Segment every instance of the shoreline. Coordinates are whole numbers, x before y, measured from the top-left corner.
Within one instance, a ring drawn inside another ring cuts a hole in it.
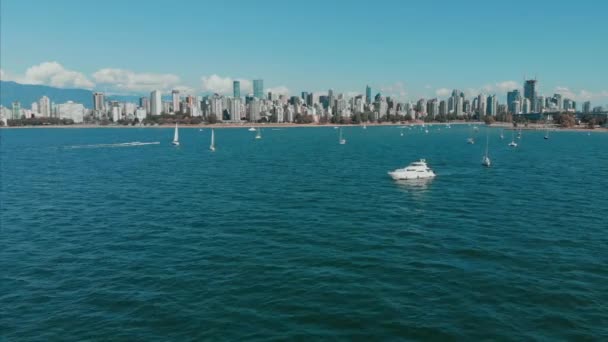
[[[178,127],[181,129],[209,129],[213,128],[224,129],[232,129],[258,127],[275,128],[296,128],[300,127],[304,128],[351,127],[363,127],[364,125],[370,127],[415,126],[445,126],[449,123],[439,123],[437,122],[427,123],[419,121],[404,123],[377,123],[355,124],[305,124],[283,123],[271,123],[255,124],[245,123],[241,124],[227,123],[210,124],[188,125],[182,125]],[[73,125],[49,125],[27,126],[0,126],[0,130],[5,129],[43,129],[47,128],[54,129],[92,129],[96,128],[119,129],[154,129],[171,128],[176,127],[172,124],[139,126],[123,125],[106,125],[84,124],[77,124]],[[511,123],[495,123],[488,126],[491,128],[501,128],[507,130],[540,131],[547,129],[542,125],[534,125],[513,127]],[[608,133],[608,128],[598,127],[592,129],[585,127],[570,127],[566,128],[558,127],[548,127],[552,131],[587,132],[595,132]],[[462,121],[458,122],[450,122],[449,125],[471,125],[486,126],[484,122],[477,121],[465,122]]]

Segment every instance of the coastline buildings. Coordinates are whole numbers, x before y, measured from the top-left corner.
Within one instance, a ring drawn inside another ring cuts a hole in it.
[[[264,99],[264,93],[263,80],[261,79],[255,79],[257,80],[253,80],[253,94],[255,98],[260,99]]]
[[[242,97],[241,96],[240,89],[240,81],[233,81],[233,97],[238,98]]]
[[[526,80],[524,84],[524,98],[526,98],[529,102],[531,104],[530,111],[534,111],[536,107],[535,105],[536,103],[536,99],[537,95],[536,90],[536,85],[537,81],[536,79]]]
[[[150,114],[153,115],[160,115],[162,111],[162,106],[163,106],[162,102],[161,93],[159,90],[155,90],[151,92],[150,97]]]

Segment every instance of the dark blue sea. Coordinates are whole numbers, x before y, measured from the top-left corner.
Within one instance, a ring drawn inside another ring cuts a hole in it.
[[[488,129],[491,168],[481,167],[487,128],[481,127],[474,145],[465,143],[473,128],[433,126],[426,135],[420,128],[405,129],[402,137],[398,127],[344,127],[345,145],[338,145],[338,131],[330,127],[265,129],[261,141],[244,128],[215,129],[217,152],[209,152],[210,129],[180,129],[181,147],[172,147],[172,128],[1,129],[0,334],[5,341],[29,341],[342,340],[496,340],[515,341],[608,340],[608,133],[558,132],[543,140],[543,132],[524,131],[518,147],[509,149],[510,131],[500,140],[500,129]],[[396,183],[386,173],[424,157],[438,175],[432,181]],[[156,144],[125,144],[135,142],[160,142]]]

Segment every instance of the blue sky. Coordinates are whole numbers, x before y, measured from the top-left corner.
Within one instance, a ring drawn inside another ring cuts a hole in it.
[[[31,83],[40,83],[66,87],[79,86],[119,93],[146,93],[152,88],[170,89],[176,87],[189,92],[215,91],[226,92],[231,79],[242,79],[246,91],[252,78],[263,78],[266,88],[279,92],[324,91],[331,88],[341,92],[363,92],[366,84],[370,84],[374,91],[413,100],[419,97],[443,96],[447,89],[456,88],[472,93],[481,91],[502,96],[505,89],[521,84],[524,75],[537,75],[542,93],[552,94],[556,89],[580,100],[590,99],[594,102],[608,103],[608,1],[602,1],[337,1],[184,1],[151,1],[1,0],[1,60],[2,78]]]

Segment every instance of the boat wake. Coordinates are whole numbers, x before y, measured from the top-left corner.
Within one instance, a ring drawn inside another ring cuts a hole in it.
[[[68,149],[73,149],[94,148],[104,148],[125,147],[142,146],[153,145],[157,145],[161,143],[159,142],[142,142],[137,141],[133,142],[120,143],[110,144],[102,144],[80,145],[66,146],[63,148]]]

